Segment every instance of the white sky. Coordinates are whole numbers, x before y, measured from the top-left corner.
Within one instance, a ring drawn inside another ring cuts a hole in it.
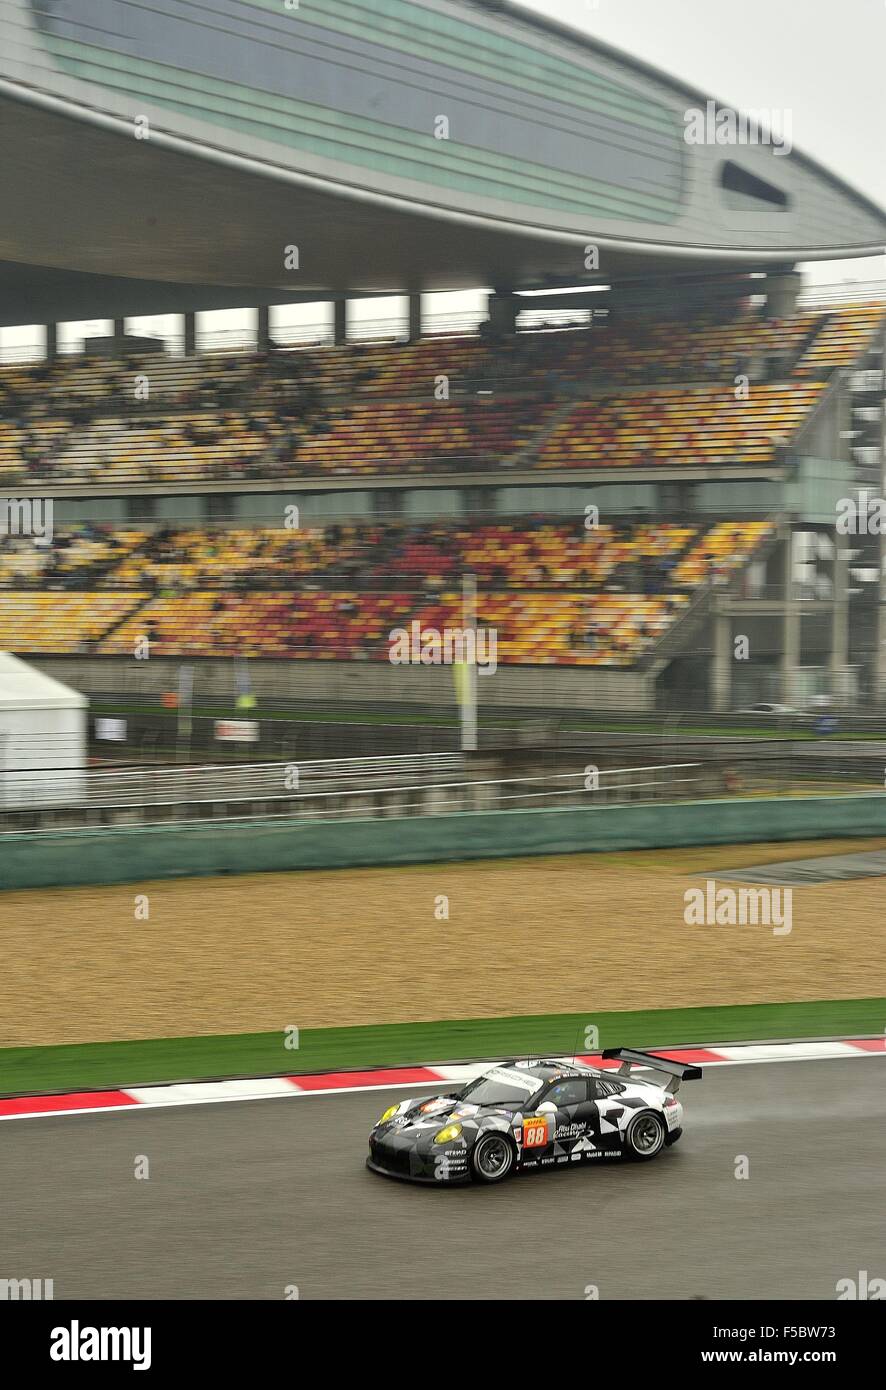
[[[524,7],[588,33],[647,62],[738,109],[761,108],[791,111],[793,147],[812,157],[885,209],[886,199],[886,0],[742,0],[737,4],[722,0],[518,0]],[[824,262],[803,268],[815,283],[886,279],[886,256],[856,261]]]
[[[721,0],[521,0],[526,7],[595,36],[646,61],[737,108],[789,109],[792,114],[792,137],[795,148],[809,155],[886,208],[886,0],[741,0],[740,5]],[[885,256],[862,260],[821,262],[803,268],[811,282],[829,284],[847,281],[886,280]],[[248,311],[234,310],[203,316],[203,330],[228,330],[241,335],[253,321]],[[402,303],[394,299],[351,304],[352,320],[390,318],[406,313]],[[482,299],[475,293],[432,297],[431,312],[478,313]],[[34,328],[0,330],[0,357],[35,339]],[[313,305],[286,311],[276,322],[320,322],[328,307]],[[59,338],[73,343],[87,334],[106,332],[108,326],[96,320],[90,324],[66,325]],[[130,331],[169,333],[174,321],[160,318],[130,321]]]

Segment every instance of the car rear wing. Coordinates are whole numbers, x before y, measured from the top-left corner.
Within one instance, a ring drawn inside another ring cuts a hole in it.
[[[602,1051],[603,1060],[620,1060],[619,1074],[629,1076],[633,1069],[652,1069],[667,1076],[669,1079],[662,1088],[674,1095],[684,1080],[702,1079],[702,1068],[698,1065],[683,1063],[663,1056],[625,1048],[613,1048]]]

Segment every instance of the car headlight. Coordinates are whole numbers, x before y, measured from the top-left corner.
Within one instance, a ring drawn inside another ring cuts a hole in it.
[[[399,1103],[391,1106],[386,1110],[377,1123],[379,1125],[386,1123],[395,1116],[399,1109]]]
[[[449,1142],[457,1138],[462,1132],[462,1126],[457,1123],[453,1123],[446,1126],[437,1133],[434,1137],[434,1143],[440,1144]]]

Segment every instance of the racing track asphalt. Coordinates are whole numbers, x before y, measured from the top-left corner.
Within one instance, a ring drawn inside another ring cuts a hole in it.
[[[363,1168],[369,1126],[401,1090],[11,1121],[0,1124],[0,1278],[54,1278],[56,1298],[283,1298],[286,1286],[298,1285],[299,1297],[428,1299],[481,1298],[582,1299],[593,1284],[602,1298],[834,1298],[838,1279],[886,1275],[886,1059],[869,1058],[710,1068],[701,1082],[685,1085],[686,1131],[680,1143],[651,1164],[586,1167],[518,1176],[498,1188],[429,1189],[378,1177]],[[750,1162],[746,1181],[733,1176],[739,1154]],[[133,1176],[139,1155],[149,1159],[149,1179]]]

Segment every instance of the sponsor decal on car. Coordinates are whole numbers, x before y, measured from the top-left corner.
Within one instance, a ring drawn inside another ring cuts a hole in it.
[[[512,1086],[516,1086],[526,1091],[531,1095],[539,1090],[539,1080],[537,1076],[523,1073],[515,1068],[493,1068],[486,1075],[486,1079],[491,1079]]]
[[[555,1139],[579,1137],[587,1130],[587,1122],[571,1122],[573,1123],[563,1124],[557,1127],[554,1137]]]
[[[525,1118],[523,1129],[523,1149],[528,1149],[547,1146],[548,1141],[548,1128],[547,1119],[542,1116]]]

